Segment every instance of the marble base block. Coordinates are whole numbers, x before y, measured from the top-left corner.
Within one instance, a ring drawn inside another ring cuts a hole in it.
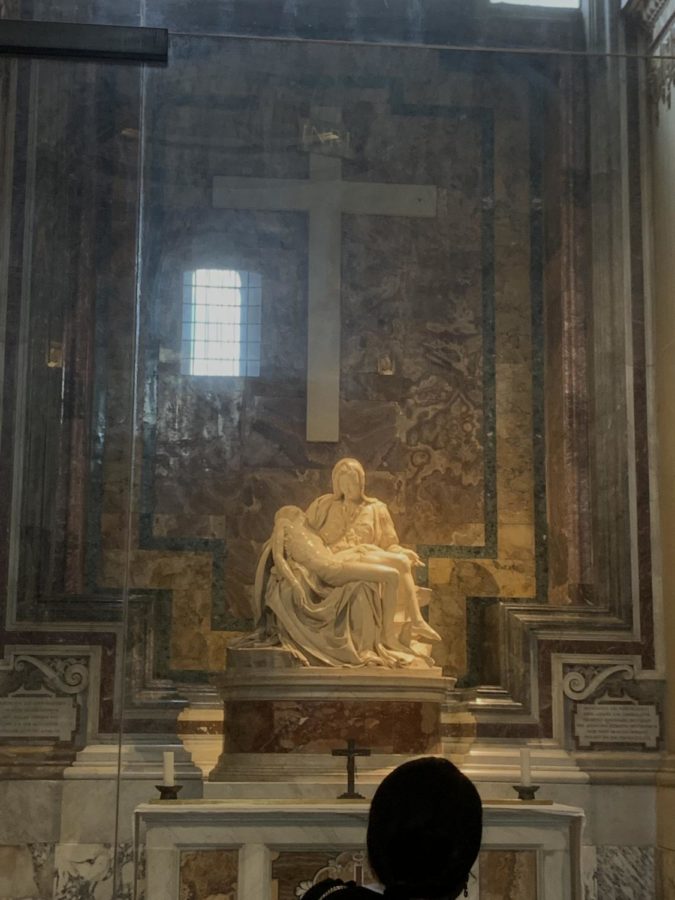
[[[224,705],[225,726],[222,753],[209,781],[253,781],[285,779],[313,781],[316,777],[337,776],[344,772],[345,760],[331,756],[331,750],[343,748],[349,738],[372,751],[374,757],[395,756],[400,762],[409,756],[438,753],[442,750],[441,711],[449,690],[454,686],[453,680],[443,677],[439,669],[397,671],[314,668],[278,668],[271,671],[248,666],[239,668],[233,667],[216,680]],[[261,759],[271,774],[261,778]],[[368,758],[359,758],[360,769]]]
[[[201,781],[201,772],[193,763],[189,754],[180,740],[172,736],[129,736],[119,749],[115,740],[87,745],[83,750],[79,751],[72,766],[65,771],[64,776],[65,780],[90,779],[115,779],[119,776],[122,780],[140,779],[154,782],[163,777],[163,751],[170,751],[174,753],[177,781]]]
[[[344,792],[346,784],[346,765],[344,757],[335,757],[328,753],[268,754],[223,754],[204,786],[204,799],[251,800],[333,800]],[[369,800],[387,773],[409,759],[410,755],[373,754],[367,757],[359,757],[356,762],[356,790]]]

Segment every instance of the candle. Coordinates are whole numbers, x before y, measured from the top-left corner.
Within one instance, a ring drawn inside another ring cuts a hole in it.
[[[173,786],[175,783],[174,758],[174,753],[170,751],[163,752],[163,784],[166,786]]]
[[[522,786],[531,786],[532,782],[531,776],[530,757],[530,749],[524,746],[520,751],[520,767],[521,771],[520,778],[520,782]]]

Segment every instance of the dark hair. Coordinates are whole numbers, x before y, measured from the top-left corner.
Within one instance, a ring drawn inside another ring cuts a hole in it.
[[[480,847],[482,831],[482,808],[480,798],[474,784],[446,759],[435,757],[426,757],[405,763],[386,776],[376,791],[371,805],[367,836],[368,855],[373,872],[385,887],[385,897],[400,900],[412,898],[455,898],[462,892]]]

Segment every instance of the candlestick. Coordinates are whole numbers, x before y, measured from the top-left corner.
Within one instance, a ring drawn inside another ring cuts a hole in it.
[[[160,800],[178,800],[178,794],[182,789],[182,785],[175,785],[171,786],[163,785],[154,785],[160,794]]]
[[[530,758],[530,749],[524,746],[520,751],[520,765],[521,773],[520,782],[522,786],[528,786],[532,785]]]
[[[163,785],[168,786],[173,786],[175,783],[175,777],[174,754],[172,751],[167,751],[163,753]]]
[[[513,788],[516,792],[520,801],[534,801],[536,792],[540,789],[538,785],[513,785]]]

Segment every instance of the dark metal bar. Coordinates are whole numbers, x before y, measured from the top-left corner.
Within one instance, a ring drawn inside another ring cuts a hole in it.
[[[68,58],[86,58],[93,59],[166,63],[168,58],[168,33],[166,29],[77,24],[67,23],[0,20],[0,54]]]

